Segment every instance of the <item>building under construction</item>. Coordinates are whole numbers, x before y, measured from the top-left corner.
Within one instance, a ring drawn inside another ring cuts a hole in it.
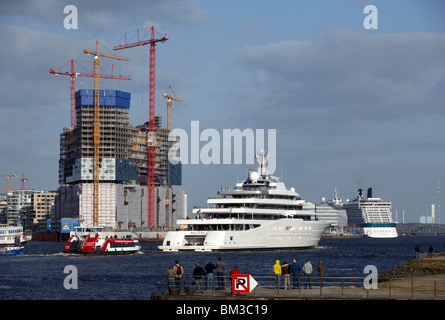
[[[133,127],[130,123],[129,116],[131,93],[115,90],[100,90],[100,140],[99,157],[100,161],[99,176],[99,225],[122,229],[148,227],[148,196],[147,143],[148,123]],[[60,187],[59,195],[56,201],[56,219],[71,218],[78,218],[86,225],[93,225],[94,134],[94,90],[78,90],[75,95],[76,126],[64,128],[60,138],[59,180]],[[171,186],[181,184],[181,164],[171,165],[168,159],[168,151],[172,143],[167,140],[170,130],[161,127],[161,119],[156,116],[155,205],[154,221],[156,229],[161,230],[172,228],[177,218],[185,217],[184,193],[182,189]]]

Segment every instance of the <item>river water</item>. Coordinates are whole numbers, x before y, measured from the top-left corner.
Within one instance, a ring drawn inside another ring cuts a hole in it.
[[[417,243],[425,253],[431,244],[435,251],[445,251],[445,236],[415,236],[390,239],[355,238],[351,239],[322,239],[317,249],[303,250],[293,250],[218,252],[197,253],[193,252],[160,252],[156,250],[160,242],[142,242],[142,253],[128,256],[80,256],[61,253],[65,243],[31,241],[26,245],[24,254],[13,256],[0,256],[0,300],[149,300],[152,294],[162,293],[164,289],[164,274],[170,264],[177,260],[184,266],[186,273],[191,273],[197,262],[204,266],[211,260],[214,264],[219,256],[226,263],[226,270],[230,270],[234,265],[238,266],[242,273],[268,274],[276,260],[291,262],[294,258],[301,266],[310,258],[315,269],[321,258],[326,269],[352,269],[357,276],[366,276],[362,271],[367,264],[376,266],[379,274],[415,257],[414,248]],[[66,289],[64,285],[65,278],[69,276],[70,272],[63,273],[67,266],[74,266],[78,275],[77,289]]]

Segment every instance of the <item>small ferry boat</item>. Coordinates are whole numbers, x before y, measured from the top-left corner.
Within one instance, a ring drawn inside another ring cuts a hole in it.
[[[25,245],[31,238],[31,236],[29,236],[23,231],[23,227],[21,226],[17,226],[5,224],[0,224],[0,247],[16,245],[16,244]]]
[[[132,239],[130,235],[118,237],[115,233],[111,232],[103,231],[103,227],[76,227],[74,231],[70,233],[70,237],[66,243],[64,249],[63,253],[69,253],[89,255],[108,255],[113,254],[122,255],[133,254],[139,252],[141,247],[138,240]]]
[[[24,252],[24,245],[28,242],[29,238],[23,230],[24,227],[5,224],[0,224],[0,255],[20,254]]]

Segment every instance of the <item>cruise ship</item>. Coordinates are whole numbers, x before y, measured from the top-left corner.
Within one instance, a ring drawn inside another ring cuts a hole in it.
[[[317,246],[322,235],[330,224],[317,221],[315,210],[302,210],[306,203],[293,188],[287,189],[281,179],[271,175],[267,165],[268,157],[261,149],[256,158],[259,167],[257,171],[250,170],[247,178],[242,182],[236,184],[234,188],[223,188],[219,190],[217,198],[209,198],[206,203],[212,206],[208,208],[195,208],[192,212],[197,214],[197,219],[181,219],[176,222],[180,225],[180,230],[167,232],[162,245],[157,248],[163,251],[174,251],[187,250],[198,251],[231,250],[274,249],[299,248],[311,248]]]
[[[373,197],[372,192],[372,188],[369,187],[366,199],[363,195],[363,190],[359,189],[356,197],[351,201],[346,202],[342,204],[342,208],[346,210],[348,217],[348,223],[350,228],[356,228],[357,231],[371,238],[394,238],[398,236],[395,224],[392,219],[391,208],[391,202],[387,201],[384,201],[380,198]]]

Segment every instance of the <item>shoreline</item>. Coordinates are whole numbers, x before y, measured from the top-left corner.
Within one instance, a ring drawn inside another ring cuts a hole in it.
[[[155,294],[151,296],[152,300],[268,300],[372,300],[445,300],[445,252],[433,253],[433,258],[428,258],[426,253],[422,254],[420,259],[416,259],[410,260],[400,265],[385,272],[377,278],[378,285],[376,289],[366,289],[363,287],[349,284],[344,286],[329,286],[329,283],[319,287],[315,281],[313,289],[305,290],[279,290],[275,289],[258,287],[251,293],[244,295],[234,295],[229,291],[215,294],[209,290],[199,295],[194,293],[187,292],[187,294]]]
[[[381,279],[392,279],[412,278],[416,278],[434,275],[445,275],[445,252],[438,252],[433,254],[433,258],[428,258],[426,253],[421,253],[421,259],[413,259],[406,262],[398,266],[388,270],[381,275],[379,275],[379,283]]]

